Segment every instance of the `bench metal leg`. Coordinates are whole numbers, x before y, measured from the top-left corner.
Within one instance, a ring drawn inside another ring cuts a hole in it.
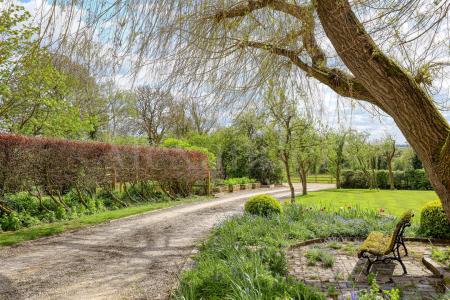
[[[383,257],[376,257],[372,260],[370,257],[367,253],[363,253],[361,256],[362,258],[366,258],[368,262],[367,269],[366,267],[365,274],[368,275],[370,271],[370,270],[374,263],[381,262],[386,264],[394,260],[399,262],[403,270],[403,275],[407,274],[407,271],[399,253],[399,248],[397,248],[397,252],[396,254],[394,249],[393,254],[393,256]]]

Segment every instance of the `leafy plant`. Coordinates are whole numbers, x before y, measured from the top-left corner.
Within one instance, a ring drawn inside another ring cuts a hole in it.
[[[442,239],[450,238],[450,224],[440,201],[436,200],[428,203],[422,208],[421,215],[420,223],[419,232],[424,235],[436,238],[444,238]]]
[[[358,298],[360,300],[382,300],[386,299],[391,300],[399,300],[400,298],[400,290],[394,288],[390,290],[384,290],[386,291],[381,290],[377,282],[376,283],[376,278],[375,274],[371,273],[368,276],[368,282],[371,288],[367,291],[363,291],[359,293]]]
[[[223,184],[228,185],[245,184],[251,183],[255,183],[256,181],[255,179],[251,179],[247,177],[242,177],[238,178],[230,178],[223,180]]]
[[[224,222],[221,226],[214,229],[211,235],[200,247],[200,251],[194,259],[196,263],[194,268],[183,272],[180,284],[174,296],[175,299],[325,299],[325,296],[286,275],[286,259],[283,253],[284,247],[298,241],[320,237],[339,236],[346,236],[350,235],[364,237],[371,231],[376,230],[387,231],[391,229],[395,220],[371,211],[363,210],[355,210],[349,211],[334,210],[321,211],[315,208],[310,208],[299,205],[285,205],[283,209],[283,214],[268,217],[246,214],[232,218]],[[346,224],[358,224],[358,226],[347,228]]]
[[[280,203],[277,199],[270,195],[258,195],[250,198],[245,204],[244,210],[248,213],[255,215],[266,216],[270,216],[274,214],[280,214],[282,211],[282,207]]]
[[[315,247],[307,250],[305,254],[306,259],[307,257],[308,265],[317,265],[315,264],[319,262],[326,268],[332,268],[335,262],[335,259],[333,255],[328,251],[320,248]]]
[[[450,250],[444,249],[446,250],[432,249],[432,258],[437,261],[443,264],[450,266]]]

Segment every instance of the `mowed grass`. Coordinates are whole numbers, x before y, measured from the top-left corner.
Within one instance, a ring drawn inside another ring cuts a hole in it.
[[[439,199],[434,191],[428,191],[382,190],[343,189],[339,190],[334,189],[315,192],[311,192],[305,196],[299,196],[297,200],[299,204],[304,204],[314,206],[339,208],[341,207],[345,208],[349,206],[364,209],[373,209],[378,210],[383,209],[386,213],[398,216],[402,215],[406,210],[411,209],[415,211],[417,217],[413,219],[417,222],[420,211],[423,205],[430,201]]]
[[[36,239],[42,237],[49,236],[67,231],[77,230],[85,227],[110,221],[111,220],[117,219],[152,211],[154,210],[171,207],[182,204],[190,203],[207,199],[206,197],[191,197],[175,201],[170,201],[144,204],[142,205],[107,211],[91,215],[85,215],[76,219],[44,224],[18,230],[19,231],[10,231],[0,233],[0,246],[4,246],[16,244],[24,241]]]

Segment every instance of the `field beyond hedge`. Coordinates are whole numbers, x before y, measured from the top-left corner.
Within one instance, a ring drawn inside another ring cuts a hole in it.
[[[373,209],[377,210],[384,209],[385,213],[400,216],[405,210],[412,209],[416,214],[415,222],[419,221],[418,217],[421,209],[424,204],[430,201],[439,199],[434,191],[388,190],[372,190],[350,189],[344,189],[338,190],[327,190],[309,193],[307,196],[299,196],[297,200],[299,204],[318,206],[329,208],[337,208],[350,206],[365,209]]]

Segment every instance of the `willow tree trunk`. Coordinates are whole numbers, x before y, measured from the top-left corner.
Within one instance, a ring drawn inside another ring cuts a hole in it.
[[[450,221],[450,126],[434,104],[431,98],[424,89],[420,87],[411,75],[383,53],[371,38],[353,12],[348,0],[317,0],[316,6],[319,17],[326,34],[340,57],[359,82],[366,88],[376,101],[376,105],[391,116],[421,160],[431,182],[442,203],[447,215]]]

